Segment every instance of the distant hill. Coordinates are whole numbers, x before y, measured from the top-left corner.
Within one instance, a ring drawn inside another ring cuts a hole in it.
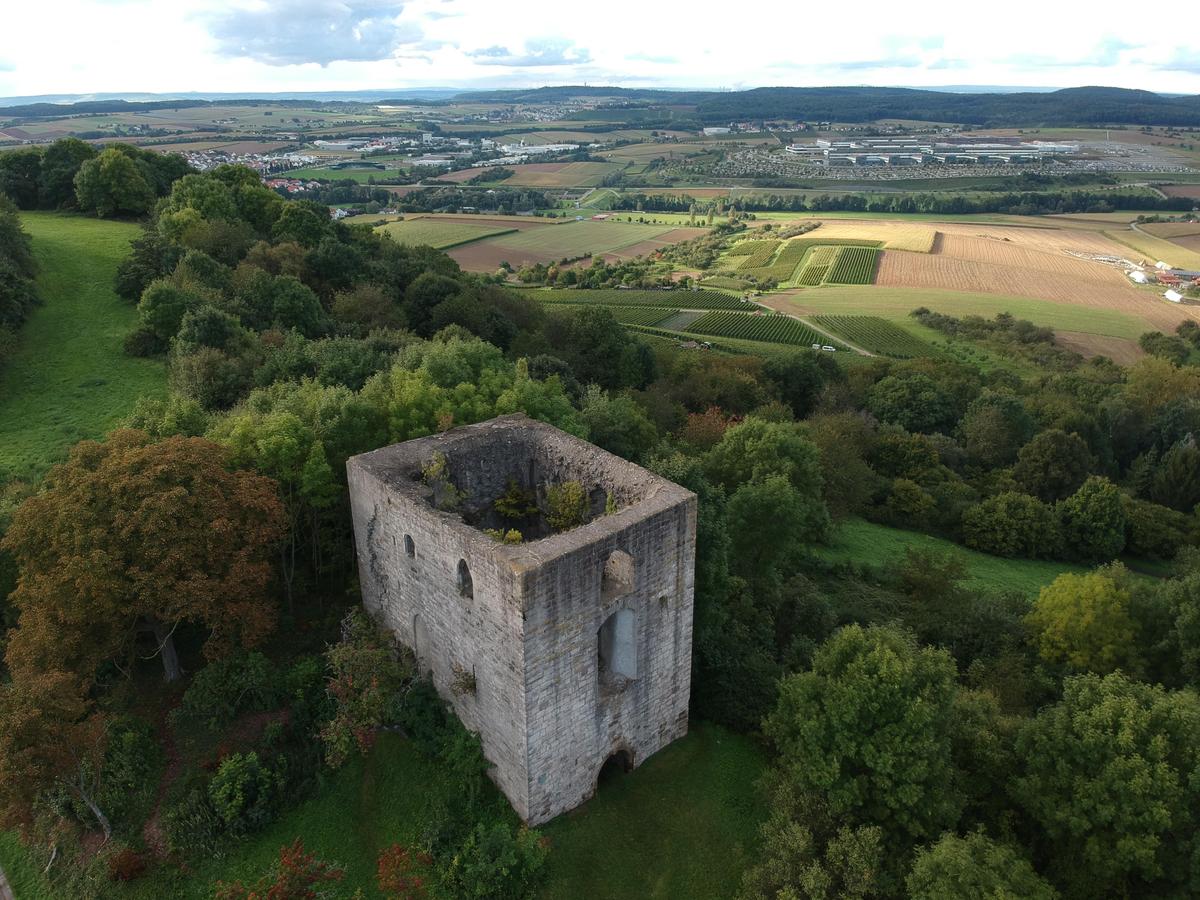
[[[871,87],[766,87],[734,92],[627,88],[606,86],[557,86],[526,89],[462,92],[447,88],[400,91],[321,92],[294,94],[193,94],[161,99],[158,95],[98,95],[73,103],[58,102],[62,94],[39,98],[9,98],[9,105],[0,108],[0,117],[47,118],[71,115],[219,105],[309,105],[313,103],[440,104],[459,102],[523,103],[556,103],[578,98],[609,98],[617,108],[612,116],[591,117],[618,120],[622,106],[652,109],[670,106],[660,116],[644,115],[636,119],[647,127],[676,123],[724,124],[729,122],[786,119],[856,123],[891,118],[991,127],[1046,126],[1165,125],[1183,127],[1200,127],[1200,96],[1168,96],[1140,90],[1090,86],[1047,91],[987,92]]]
[[[60,94],[8,97],[0,97],[0,116],[38,118],[94,113],[185,108],[208,105],[310,105],[314,103],[381,103],[391,98],[393,102],[434,101],[448,99],[461,92],[451,88],[429,88],[398,92],[394,90],[341,91],[321,92],[227,93],[185,92],[174,94],[134,93]]]
[[[561,86],[519,91],[470,92],[457,95],[454,101],[553,102],[576,97],[607,97],[633,103],[665,103],[694,106],[696,117],[708,124],[779,118],[817,121],[864,122],[884,118],[895,118],[985,126],[1157,125],[1200,126],[1200,96],[1169,97],[1145,91],[1103,87],[1078,87],[1045,92],[991,93],[957,93],[906,88],[855,87],[767,87],[735,92],[708,92]]]

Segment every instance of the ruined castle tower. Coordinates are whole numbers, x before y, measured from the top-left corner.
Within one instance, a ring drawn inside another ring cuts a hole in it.
[[[576,806],[593,794],[601,767],[612,758],[631,768],[686,733],[690,683],[697,498],[690,491],[555,428],[517,414],[360,454],[347,464],[364,605],[415,652],[419,665],[470,730],[478,732],[495,781],[524,820],[536,826]],[[494,502],[515,487],[544,507],[548,489],[575,481],[586,491],[586,522],[555,534],[535,512],[527,523],[521,543],[504,543],[482,530],[498,525]]]

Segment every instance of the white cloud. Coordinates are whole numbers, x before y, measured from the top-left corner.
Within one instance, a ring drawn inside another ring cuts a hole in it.
[[[1075,4],[1043,4],[1036,9],[994,6],[970,16],[948,15],[942,5],[897,6],[893,0],[860,0],[849,14],[845,6],[778,0],[760,3],[744,16],[717,5],[693,4],[683,16],[678,5],[614,0],[598,5],[577,0],[520,0],[515,5],[486,0],[45,0],[6,3],[0,37],[0,95],[129,91],[305,91],[456,85],[480,88],[580,82],[711,88],[781,84],[1000,85],[1055,86],[1098,84],[1200,94],[1200,63],[1187,29],[1130,29],[1125,2],[1093,0],[1082,15]],[[1194,0],[1162,0],[1155,7],[1156,20],[1183,22],[1195,19]]]
[[[315,63],[325,66],[334,61],[376,61],[390,58],[401,47],[418,43],[424,35],[418,23],[400,21],[405,4],[386,0],[275,0],[268,5],[260,3],[220,10],[201,17],[216,42],[217,52],[223,56],[244,57],[273,66],[282,66]]]

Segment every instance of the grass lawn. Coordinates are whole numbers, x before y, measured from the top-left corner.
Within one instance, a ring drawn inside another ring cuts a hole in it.
[[[130,357],[123,353],[122,342],[136,320],[135,308],[114,295],[112,286],[115,270],[139,230],[135,225],[60,213],[30,212],[21,214],[22,223],[33,239],[33,248],[41,268],[38,284],[43,304],[35,310],[18,335],[18,351],[0,373],[0,481],[10,477],[32,477],[65,456],[66,450],[80,439],[100,437],[128,414],[138,396],[165,393],[164,365],[158,361]]]
[[[794,314],[846,315],[851,314],[873,315],[892,320],[906,320],[913,309],[924,306],[935,311],[957,316],[979,315],[989,318],[1001,311],[1058,330],[1096,334],[1134,340],[1153,327],[1140,317],[1131,313],[1028,298],[1019,298],[970,292],[922,288],[888,287],[876,285],[826,286],[765,295],[758,301],[770,307]]]
[[[379,230],[390,235],[396,242],[412,246],[427,245],[440,249],[454,247],[484,238],[515,232],[515,228],[484,224],[474,224],[459,222],[442,222],[435,220],[418,218],[394,222],[381,226]]]
[[[53,900],[54,895],[41,873],[42,865],[38,865],[26,852],[14,832],[0,831],[0,865],[17,900]]]
[[[765,815],[753,786],[767,762],[752,741],[712,725],[697,724],[686,737],[662,751],[633,772],[606,780],[593,800],[542,829],[551,842],[545,900],[586,897],[590,900],[641,900],[682,897],[721,900],[733,896]],[[356,757],[328,781],[323,791],[262,832],[235,846],[225,859],[201,861],[186,877],[173,868],[160,867],[128,885],[112,885],[112,898],[208,900],[217,881],[252,880],[276,860],[279,847],[301,836],[307,849],[346,870],[336,896],[349,898],[360,887],[365,898],[379,898],[375,882],[377,854],[390,844],[416,842],[425,823],[428,804],[450,797],[456,786],[439,765],[396,734],[382,734],[367,760]],[[12,834],[0,831],[0,864],[12,881],[18,900],[49,900],[57,895]]]
[[[830,546],[816,549],[817,555],[835,562],[851,562],[884,568],[897,562],[908,547],[952,553],[963,559],[969,574],[968,585],[977,589],[1019,591],[1033,598],[1043,588],[1064,572],[1085,572],[1088,568],[1060,562],[1011,559],[994,556],[965,548],[946,540],[925,534],[897,529],[860,520],[849,520],[837,527]]]
[[[726,900],[734,895],[757,840],[757,827],[765,816],[753,786],[765,766],[765,759],[748,739],[712,725],[693,724],[689,736],[660,752],[635,771],[602,784],[597,796],[575,811],[548,824],[543,830],[552,843],[545,900],[673,900],[677,898]]]

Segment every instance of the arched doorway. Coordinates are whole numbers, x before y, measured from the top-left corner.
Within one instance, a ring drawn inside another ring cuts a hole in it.
[[[609,756],[599,770],[596,783],[597,790],[620,779],[634,768],[632,756],[626,748],[620,748]]]

